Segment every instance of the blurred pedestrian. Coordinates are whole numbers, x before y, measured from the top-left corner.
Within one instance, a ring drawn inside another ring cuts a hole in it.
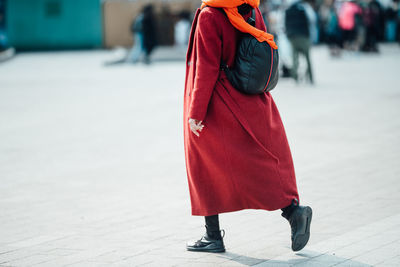
[[[335,6],[335,0],[329,0],[325,2],[324,10],[325,14],[324,24],[322,24],[324,35],[324,41],[328,44],[331,56],[335,57],[340,56],[341,50],[340,48],[341,44],[341,38],[339,26],[338,21],[338,17]]]
[[[281,77],[291,78],[291,72],[290,72],[292,64],[292,48],[289,40],[285,32],[285,11],[287,6],[280,1],[274,1],[273,3],[269,3],[271,7],[267,17],[269,22],[269,28],[267,25],[268,32],[274,34],[276,42],[279,47],[279,59],[280,73]],[[264,2],[264,9],[266,9],[265,7],[268,2]]]
[[[342,32],[343,47],[348,50],[357,51],[359,50],[359,46],[357,42],[356,43],[357,37],[357,21],[361,21],[362,11],[361,7],[354,1],[346,1],[341,5],[338,16],[339,20],[339,25]]]
[[[298,82],[299,79],[298,74],[299,59],[299,55],[303,55],[306,59],[307,65],[306,77],[311,84],[314,82],[313,77],[310,55],[311,40],[310,33],[310,24],[305,6],[305,1],[300,0],[294,3],[286,10],[285,19],[285,25],[286,33],[289,39],[292,46],[293,61],[292,70],[291,68],[292,77]]]
[[[362,47],[362,51],[367,52],[378,52],[377,44],[379,39],[380,32],[381,26],[380,28],[382,17],[380,4],[374,0],[369,2],[363,11],[363,18],[364,26],[366,30],[365,41]]]
[[[153,50],[157,43],[156,35],[155,20],[153,13],[153,7],[150,3],[144,7],[142,11],[137,17],[133,23],[132,22],[131,30],[134,35],[134,44],[128,56],[127,60],[133,63],[137,63],[143,55],[145,64],[150,64],[150,56]]]
[[[398,5],[397,20],[397,24],[396,39],[399,43],[400,45],[400,7],[398,3],[397,7]]]
[[[15,49],[9,44],[8,38],[6,30],[5,12],[6,10],[5,6],[5,2],[4,0],[0,0],[0,62],[5,61],[13,57],[15,53]]]
[[[385,13],[385,40],[389,42],[394,42],[396,41],[396,37],[397,27],[398,27],[397,23],[399,12],[399,0],[392,0],[388,7],[386,8]]]
[[[305,12],[307,16],[309,28],[310,38],[312,44],[317,44],[319,41],[318,19],[317,13],[315,11],[315,1],[313,0],[304,0],[302,2]]]
[[[186,51],[187,46],[190,32],[190,25],[191,27],[190,20],[190,13],[187,11],[183,11],[179,13],[179,20],[176,22],[174,30],[175,44],[175,45],[178,49],[178,50],[183,52]]]
[[[379,42],[384,41],[385,33],[385,13],[382,3],[381,5],[382,0],[367,0],[368,4],[368,5],[373,11],[376,16],[374,19],[375,19],[376,28],[377,32],[376,37],[377,35],[377,42]]]
[[[258,4],[259,0],[203,0],[202,8],[198,10],[194,18],[188,50],[186,66],[186,77],[184,99],[184,141],[187,171],[192,209],[192,215],[205,216],[206,234],[200,239],[187,245],[187,250],[194,251],[221,252],[225,251],[223,240],[219,224],[219,214],[246,209],[283,210],[282,216],[289,220],[292,231],[292,249],[297,252],[306,245],[309,240],[312,211],[310,207],[300,206],[291,154],[279,113],[270,94],[245,95],[234,88],[221,68],[221,60],[230,66],[234,65],[237,43],[243,32],[251,34],[261,42],[267,42],[272,47],[276,47],[272,35],[267,33]],[[245,21],[251,16],[253,7],[255,12],[255,28]]]
[[[333,0],[323,0],[318,9],[318,13],[319,33],[319,37],[320,35],[319,41],[324,43],[327,42],[326,31],[326,26],[328,23],[330,11],[330,8],[333,2]]]

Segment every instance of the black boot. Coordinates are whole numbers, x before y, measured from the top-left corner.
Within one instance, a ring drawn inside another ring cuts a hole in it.
[[[286,218],[289,222],[291,227],[291,236],[292,244],[291,246],[293,251],[298,251],[304,248],[309,240],[310,234],[310,226],[312,218],[312,211],[311,207],[307,206],[299,206],[297,200],[289,206],[281,210],[283,211],[282,216]]]
[[[223,244],[224,231],[219,231],[219,222],[218,215],[211,216],[205,216],[206,226],[206,233],[203,237],[196,241],[191,243],[188,243],[186,247],[188,251],[209,252],[225,252],[224,242]],[[223,233],[221,236],[221,232]]]

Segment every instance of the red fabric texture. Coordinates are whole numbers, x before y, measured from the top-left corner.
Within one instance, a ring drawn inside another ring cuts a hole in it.
[[[220,71],[221,58],[230,66],[234,63],[236,44],[240,34],[230,23],[226,15],[217,8],[206,7],[197,11],[192,27],[187,56],[184,101],[184,139],[187,174],[193,215],[206,216],[245,209],[254,209],[275,210],[288,206],[294,198],[299,199],[291,154],[281,118],[270,93],[256,95],[245,95],[233,88],[223,71]],[[205,126],[198,138],[191,132],[188,123],[189,118],[201,120]],[[260,11],[256,8],[256,28],[266,31]]]

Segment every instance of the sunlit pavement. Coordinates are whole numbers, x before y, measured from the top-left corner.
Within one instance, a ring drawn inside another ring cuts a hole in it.
[[[193,266],[400,266],[400,47],[395,45],[381,46],[381,55],[344,54],[342,58],[331,60],[325,47],[316,47],[312,54],[316,85],[296,84],[283,78],[272,93],[281,113],[293,153],[302,203],[313,206],[312,236],[307,247],[298,253],[290,251],[290,227],[278,211],[270,212],[259,210],[243,211],[220,215],[221,226],[226,230],[225,243],[228,252],[221,254],[195,253],[185,251],[186,241],[200,238],[204,232],[203,217],[191,217],[183,150],[182,117],[184,73],[184,61],[158,61],[151,65],[120,64],[106,67],[103,63],[110,59],[110,52],[102,51],[18,54],[15,58],[0,65],[0,266]]]

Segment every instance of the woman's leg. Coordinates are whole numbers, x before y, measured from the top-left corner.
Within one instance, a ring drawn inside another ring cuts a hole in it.
[[[218,213],[217,215],[207,216],[205,216],[205,222],[206,232],[209,238],[210,237],[212,239],[220,240],[222,239],[220,229],[219,222],[219,218]]]
[[[292,201],[292,205],[291,203],[290,205],[286,207],[281,209],[282,211],[282,216],[287,219],[289,219],[291,215],[295,209],[296,207],[296,206]]]

